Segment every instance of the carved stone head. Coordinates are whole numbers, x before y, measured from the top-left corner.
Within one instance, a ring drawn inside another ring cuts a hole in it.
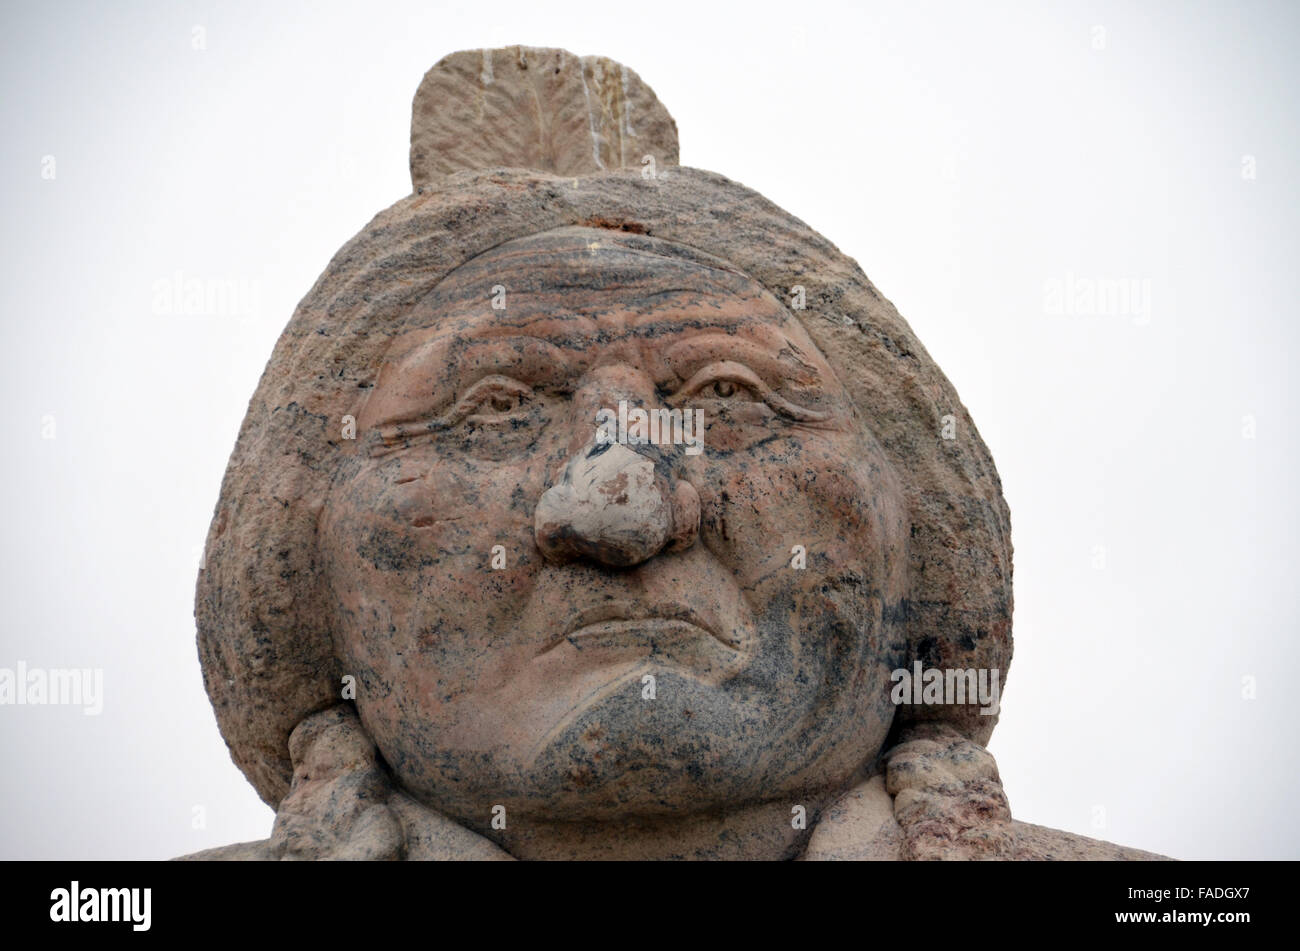
[[[292,315],[247,411],[221,491],[198,584],[199,647],[211,702],[235,762],[278,811],[276,854],[799,855],[834,803],[883,774],[903,831],[934,815],[936,775],[961,790],[953,849],[1006,851],[1010,824],[991,757],[983,750],[997,717],[967,703],[897,704],[891,673],[923,668],[997,670],[1003,680],[1012,653],[1009,515],[991,457],[950,384],[904,321],[853,262],[808,226],[727,177],[678,165],[676,126],[648,87],[631,70],[602,58],[525,47],[450,55],[429,72],[415,98],[411,148],[413,194],[381,213],[339,252]],[[906,840],[905,854],[926,851],[923,833]]]

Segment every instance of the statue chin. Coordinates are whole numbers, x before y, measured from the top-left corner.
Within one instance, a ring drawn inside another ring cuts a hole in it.
[[[487,828],[490,816],[483,804],[504,804],[511,815],[547,822],[618,822],[682,817],[708,813],[723,814],[767,801],[802,802],[831,788],[842,789],[865,764],[873,761],[887,732],[892,709],[862,712],[857,731],[846,730],[846,718],[818,725],[811,714],[772,709],[771,720],[783,719],[783,727],[768,729],[758,714],[762,705],[736,696],[736,689],[704,685],[672,672],[657,675],[654,688],[662,700],[641,699],[648,687],[637,668],[609,681],[607,695],[550,726],[538,716],[539,730],[504,739],[491,757],[476,757],[466,751],[441,749],[434,757],[417,757],[406,751],[386,752],[383,739],[377,740],[385,761],[406,764],[395,773],[403,788],[422,803],[473,828]],[[826,754],[793,756],[795,736]]]
[[[454,53],[429,70],[414,101],[411,147],[413,194],[380,215],[339,253],[294,314],[254,395],[218,501],[195,602],[205,683],[232,756],[277,815],[271,837],[190,858],[429,859],[1008,859],[1157,857],[1014,821],[987,743],[999,697],[924,692],[925,706],[890,688],[900,669],[998,687],[1012,657],[1010,516],[992,460],[954,389],[892,306],[835,246],[755,193],[717,174],[678,166],[676,124],[637,74],[603,58],[521,47]]]

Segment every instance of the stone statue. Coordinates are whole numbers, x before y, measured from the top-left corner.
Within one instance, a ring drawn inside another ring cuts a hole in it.
[[[202,852],[194,858],[869,858],[1153,858],[1157,856],[1013,820],[987,743],[1011,652],[1012,569],[1008,511],[991,457],[955,392],[904,321],[852,261],[794,217],[721,175],[679,166],[676,124],[634,72],[605,58],[519,47],[454,53],[427,73],[414,100],[410,158],[414,193],[380,214],[338,253],[287,324],[251,402],[219,494],[195,606],[206,687],[234,760],[277,815],[270,839]]]

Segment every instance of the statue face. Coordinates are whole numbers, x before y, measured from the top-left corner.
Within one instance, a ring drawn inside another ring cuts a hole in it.
[[[696,813],[838,788],[878,752],[890,727],[889,672],[901,663],[905,647],[890,625],[904,594],[906,513],[895,477],[825,358],[780,301],[729,266],[657,239],[570,227],[502,245],[457,270],[425,301],[426,327],[397,337],[358,419],[356,450],[336,477],[320,518],[319,551],[335,606],[335,645],[345,671],[355,675],[361,720],[404,787],[427,804],[474,828],[485,828],[493,804],[506,804],[512,826],[520,816],[569,821]],[[701,450],[661,433],[657,444],[605,443],[597,435],[600,410],[626,408],[699,410]]]

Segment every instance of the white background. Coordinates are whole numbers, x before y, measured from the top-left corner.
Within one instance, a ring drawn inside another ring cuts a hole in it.
[[[334,252],[378,211],[406,195],[410,100],[425,69],[455,49],[523,43],[612,56],[641,73],[678,120],[683,163],[721,172],[760,191],[845,249],[899,308],[957,387],[994,454],[1011,508],[1015,551],[1015,657],[992,747],[1017,818],[1185,858],[1300,858],[1294,706],[1287,699],[1297,667],[1297,393],[1292,377],[1300,280],[1299,8],[1293,3],[626,3],[9,3],[0,15],[3,362],[0,667],[102,667],[106,683],[102,716],[64,707],[0,706],[0,858],[165,857],[268,834],[273,816],[230,762],[202,688],[191,613],[198,555],[242,414],[280,329]],[[1049,284],[1069,277],[1150,282],[1149,313],[1053,315]],[[242,293],[213,312],[192,313],[164,291],[174,281],[236,282]]]

